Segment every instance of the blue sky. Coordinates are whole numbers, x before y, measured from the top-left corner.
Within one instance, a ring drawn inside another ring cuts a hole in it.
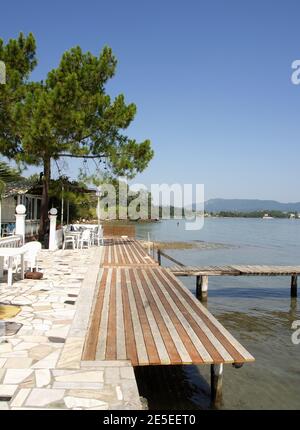
[[[97,54],[105,44],[111,46],[118,60],[117,74],[107,87],[107,92],[113,96],[121,92],[125,94],[126,100],[137,104],[138,112],[135,120],[128,130],[128,134],[138,140],[150,139],[156,154],[147,170],[136,178],[137,183],[205,183],[205,199],[217,197],[276,199],[282,201],[299,201],[300,117],[300,87],[291,84],[291,63],[300,57],[299,21],[300,5],[299,0],[231,0],[143,1],[127,0],[103,1],[99,0],[71,1],[19,1],[1,3],[0,37],[6,40],[20,32],[33,32],[37,40],[39,64],[32,76],[33,79],[43,79],[51,68],[56,67],[63,52],[76,45]],[[67,173],[74,175],[79,163],[70,164]]]

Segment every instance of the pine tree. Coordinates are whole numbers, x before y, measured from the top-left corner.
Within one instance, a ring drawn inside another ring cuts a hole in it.
[[[146,140],[140,143],[127,137],[124,132],[134,119],[136,112],[135,103],[126,104],[123,93],[112,100],[105,90],[105,85],[115,74],[117,62],[110,48],[105,46],[97,58],[89,52],[83,53],[80,47],[75,47],[64,53],[57,68],[49,72],[45,81],[39,82],[29,82],[28,77],[36,64],[34,37],[31,34],[26,38],[21,34],[17,40],[10,40],[6,46],[0,39],[0,57],[7,65],[7,85],[0,87],[0,153],[23,163],[43,166],[43,189],[40,226],[40,237],[45,233],[48,216],[48,193],[51,174],[51,160],[57,160],[61,157],[92,158],[106,157],[111,173],[117,175],[125,175],[130,178],[145,169],[153,156],[150,141]]]

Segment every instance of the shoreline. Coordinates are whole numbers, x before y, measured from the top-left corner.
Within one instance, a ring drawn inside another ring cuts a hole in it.
[[[148,248],[149,244],[156,249],[175,249],[173,250],[179,249],[184,250],[193,249],[206,250],[215,249],[228,248],[232,248],[234,245],[220,243],[200,241],[187,242],[181,241],[150,241],[144,240],[137,238],[137,239],[141,244],[144,248]]]

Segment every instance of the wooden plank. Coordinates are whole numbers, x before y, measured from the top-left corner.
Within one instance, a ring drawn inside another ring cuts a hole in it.
[[[117,269],[116,274],[116,336],[117,358],[119,360],[126,360],[127,357],[126,352],[125,331],[124,320],[123,306],[122,295],[121,274],[119,269]]]
[[[90,325],[85,344],[83,354],[83,360],[94,360],[95,358],[99,333],[99,329],[101,318],[106,283],[107,281],[108,269],[103,269],[100,281],[99,289],[98,290],[95,304]]]
[[[196,267],[190,266],[180,267],[177,265],[169,268],[171,272],[179,276],[222,276],[220,275],[227,276],[247,275],[258,276],[290,276],[294,274],[300,274],[300,266],[279,266],[257,265],[242,265],[220,266],[202,266]]]
[[[141,250],[137,245],[137,243],[132,241],[130,245],[131,251],[135,256],[136,258],[136,262],[140,263],[144,263],[144,259],[145,253],[143,249],[142,248],[142,253]]]
[[[141,269],[139,272],[139,275],[142,282],[144,291],[151,309],[166,349],[170,360],[170,364],[182,364],[182,360],[170,332],[167,327],[155,299],[152,294],[153,289],[152,287],[150,291],[150,283],[146,276],[145,270]]]
[[[125,265],[130,264],[129,256],[128,255],[124,246],[123,245],[123,244],[118,245],[120,246],[120,250],[122,254],[121,263]]]
[[[133,366],[138,365],[138,358],[133,326],[133,323],[131,315],[128,293],[126,281],[126,275],[124,270],[120,270],[121,278],[122,299],[123,307],[123,313],[124,321],[125,337],[126,351],[127,357],[131,362]]]
[[[170,305],[162,293],[154,278],[151,270],[144,271],[144,274],[147,282],[151,284],[151,291],[154,298],[159,308],[160,312],[169,331],[173,339],[179,354],[183,363],[203,362],[199,356],[198,352],[188,336],[185,330],[177,316],[172,309]]]
[[[108,247],[108,264],[111,264],[112,262],[112,247],[110,244]]]
[[[121,252],[121,248],[120,244],[117,243],[115,246],[116,248],[117,260],[119,266],[123,260],[123,258]]]
[[[108,273],[107,278],[104,294],[100,325],[98,339],[96,355],[96,360],[105,360],[106,352],[107,329],[108,324],[109,306],[110,292],[112,273],[112,269],[108,269]]]
[[[124,259],[122,251],[122,247],[120,243],[116,241],[115,241],[113,245],[110,246],[113,246],[115,248],[116,258],[115,265],[118,266],[123,264]]]
[[[105,239],[105,245],[104,256],[102,260],[102,266],[122,266],[157,265],[157,264],[146,252],[140,244],[136,241],[131,239],[117,240],[116,239],[110,240]]]
[[[126,264],[130,265],[134,262],[132,262],[132,258],[129,253],[126,245],[123,242],[122,247],[124,253],[125,261]]]
[[[111,360],[131,360],[133,365],[177,364],[204,364],[241,363],[254,360],[251,355],[193,296],[168,269],[159,267],[146,253],[138,242],[126,239],[106,242],[103,261],[108,260],[108,266],[102,274],[90,328],[84,350],[84,359]],[[238,269],[231,266],[209,266],[197,267],[191,266],[182,268],[177,266],[179,270],[188,270],[195,275],[199,269],[204,270],[209,274],[238,274]],[[260,267],[262,273],[283,270],[277,266],[253,266],[239,266],[249,274],[255,274]]]
[[[161,271],[152,271],[153,276],[155,277],[156,281],[169,304],[172,309],[184,328],[188,336],[191,340],[193,344],[196,349],[198,354],[201,358],[202,361],[208,363],[212,363],[213,359],[205,347],[200,337],[195,332],[189,322],[189,318],[186,318],[186,312],[182,313],[178,307],[176,302],[172,298],[162,283],[157,274],[162,273],[162,269]]]
[[[147,351],[145,344],[143,333],[138,314],[138,311],[131,285],[129,273],[129,269],[125,269],[126,282],[128,294],[131,317],[132,318],[135,341],[139,365],[144,365],[149,364],[149,361]]]
[[[113,244],[112,247],[112,264],[114,265],[118,265],[118,259],[116,253],[116,244]]]
[[[107,265],[108,263],[108,245],[105,244],[104,246],[104,250],[103,257],[101,264],[103,265]]]
[[[139,275],[142,270],[132,269],[135,279],[137,288],[139,292],[142,302],[143,307],[146,313],[152,335],[152,339],[155,345],[155,348],[159,356],[158,359],[158,364],[170,364],[170,358],[168,354],[164,343],[159,329],[151,309],[150,304],[145,293],[143,286],[143,282]],[[151,363],[153,362],[148,351],[149,359]]]
[[[176,288],[182,295],[189,302],[191,306],[196,312],[200,307],[203,320],[209,328],[216,336],[223,345],[227,350],[232,357],[235,358],[235,362],[254,361],[254,359],[250,353],[240,344],[204,306],[199,303],[189,291],[183,286],[179,280],[175,278],[176,283],[174,285]],[[171,279],[175,279],[171,272],[167,271],[166,275]]]
[[[215,336],[208,328],[201,318],[198,313],[195,312],[189,304],[174,287],[173,283],[166,277],[164,271],[155,271],[155,274],[160,278],[163,283],[166,290],[169,294],[170,298],[177,306],[179,310],[185,317],[194,331],[198,338],[202,341],[205,348],[213,359],[214,363],[229,362],[233,362],[233,359],[223,346],[218,340]]]
[[[130,260],[131,265],[139,264],[141,263],[141,259],[139,255],[135,250],[132,245],[132,243],[127,244],[129,245],[125,245],[127,251],[130,257],[131,261]]]
[[[107,334],[106,342],[105,359],[108,360],[117,360],[117,347],[116,342],[117,344],[116,335],[116,269],[112,269],[111,283],[110,288],[110,294],[108,308]]]
[[[133,246],[136,251],[140,257],[140,263],[144,264],[153,265],[157,265],[157,262],[154,261],[151,256],[150,257],[142,246],[138,241],[134,241],[133,244]]]
[[[157,333],[153,333],[150,327],[150,323],[149,323],[145,307],[144,307],[135,276],[134,270],[130,269],[128,271],[131,285],[133,292],[137,309],[142,332],[149,362],[155,364],[160,364],[160,360],[154,339],[154,337]]]

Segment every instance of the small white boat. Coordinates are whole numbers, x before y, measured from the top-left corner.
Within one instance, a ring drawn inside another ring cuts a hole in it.
[[[271,216],[269,216],[269,214],[264,214],[263,218],[261,219],[275,219]]]

